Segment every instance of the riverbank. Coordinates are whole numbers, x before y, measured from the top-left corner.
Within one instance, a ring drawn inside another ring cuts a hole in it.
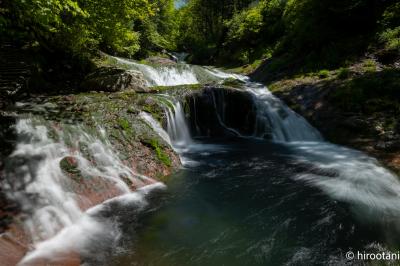
[[[381,57],[374,55],[363,57],[357,62],[341,68],[295,75],[284,73],[279,74],[267,72],[268,67],[262,66],[249,75],[254,79],[265,83],[272,92],[287,104],[291,108],[304,117],[323,134],[326,139],[331,142],[348,146],[361,150],[377,158],[385,165],[397,173],[400,173],[400,120],[398,119],[400,110],[400,59],[395,57],[384,64]]]

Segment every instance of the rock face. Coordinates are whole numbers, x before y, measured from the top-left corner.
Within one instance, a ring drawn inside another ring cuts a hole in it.
[[[256,108],[253,100],[251,96],[248,92],[237,89],[226,87],[208,87],[196,93],[191,94],[186,97],[190,118],[189,122],[194,135],[212,137],[225,137],[241,135],[252,135],[254,130],[254,126],[256,122]]]
[[[152,64],[168,66],[169,65],[174,65],[177,63],[174,60],[167,58],[157,56],[153,56],[146,59],[146,61],[147,61]]]
[[[139,116],[139,112],[147,112],[160,122],[164,122],[164,106],[153,93],[137,93],[130,90],[121,92],[109,93],[101,93],[93,92],[67,95],[36,97],[31,99],[29,104],[12,106],[7,112],[12,113],[13,117],[1,117],[0,133],[2,148],[0,152],[0,183],[6,177],[21,177],[13,174],[13,169],[19,169],[27,163],[23,158],[14,157],[17,166],[6,170],[3,166],[3,162],[12,161],[8,154],[14,150],[17,136],[14,130],[17,118],[29,116],[46,129],[50,139],[57,140],[61,133],[66,137],[69,133],[73,134],[65,138],[64,142],[70,152],[59,162],[61,170],[67,178],[63,182],[63,186],[67,191],[75,194],[77,204],[81,210],[85,210],[106,200],[120,195],[123,191],[110,179],[100,177],[95,174],[91,175],[79,170],[79,165],[77,152],[86,159],[88,165],[95,167],[98,160],[92,156],[87,143],[78,141],[80,136],[84,136],[78,130],[79,128],[94,140],[108,139],[103,147],[109,147],[118,158],[118,162],[131,172],[138,174],[137,178],[131,179],[122,171],[118,177],[133,191],[143,186],[164,178],[180,167],[180,161],[178,156],[166,142]],[[32,240],[29,233],[25,231],[22,217],[28,214],[17,203],[7,199],[6,194],[0,186],[0,265],[16,265],[31,248]],[[55,256],[51,261],[40,261],[28,265],[79,265],[79,255],[74,256],[69,254],[64,257]],[[17,178],[12,178],[17,183],[22,181]],[[33,162],[36,166],[42,158],[37,158],[38,162]],[[54,261],[54,259],[63,259],[67,261]],[[142,174],[149,178],[141,178]]]
[[[80,86],[86,90],[95,91],[116,92],[121,91],[125,91],[129,90],[137,92],[148,92],[149,90],[146,84],[146,80],[141,72],[133,70],[126,70],[121,68],[111,67],[101,67],[87,76],[85,80]]]
[[[377,112],[369,115],[358,112],[346,112],[337,107],[332,101],[330,97],[337,87],[335,84],[322,86],[318,84],[297,84],[275,92],[275,95],[280,98],[290,107],[304,117],[323,134],[326,139],[334,143],[345,145],[359,149],[377,158],[387,166],[396,172],[400,174],[400,131],[397,126],[390,130],[385,127],[391,119],[392,115],[384,112]]]

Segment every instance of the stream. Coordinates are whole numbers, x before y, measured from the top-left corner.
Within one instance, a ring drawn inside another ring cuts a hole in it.
[[[384,217],[368,208],[368,195],[364,194],[365,202],[352,203],[335,199],[335,192],[327,193],[316,187],[301,181],[301,176],[308,176],[311,171],[326,178],[334,178],[333,173],[319,168],[317,163],[303,161],[303,154],[295,147],[269,142],[253,140],[241,140],[223,144],[207,141],[199,141],[199,145],[207,145],[205,150],[189,152],[184,155],[193,162],[171,178],[168,190],[145,215],[140,224],[139,229],[132,230],[128,223],[124,226],[119,248],[121,254],[114,255],[111,265],[286,265],[344,265],[348,261],[343,257],[348,250],[380,250],[395,230],[384,231],[384,224],[378,224],[391,216],[383,213]],[[348,187],[338,181],[337,188],[345,191]],[[302,147],[313,148],[314,144],[306,144]],[[358,197],[349,193],[348,197]]]
[[[44,137],[45,127],[33,127],[27,119],[18,123],[20,135],[32,135],[21,139],[15,154],[34,157],[44,154],[46,163],[34,171],[41,171],[41,176],[30,189],[41,195],[49,206],[33,206],[37,211],[30,224],[43,222],[50,231],[42,232],[43,238],[54,237],[39,244],[37,250],[28,254],[28,258],[50,253],[57,248],[78,243],[83,251],[84,265],[176,265],[180,266],[199,265],[332,265],[365,264],[347,260],[345,254],[349,251],[374,252],[395,251],[400,240],[400,184],[398,177],[383,167],[374,159],[358,151],[326,142],[316,129],[269,92],[267,88],[243,76],[225,73],[217,69],[181,64],[176,67],[152,67],[117,57],[118,62],[143,73],[149,86],[166,86],[203,83],[207,80],[235,79],[240,81],[243,88],[252,100],[254,108],[254,125],[245,131],[230,125],[223,95],[213,93],[210,102],[215,110],[216,120],[227,136],[211,136],[192,128],[199,121],[190,121],[196,114],[188,114],[181,102],[166,95],[159,95],[170,103],[166,109],[167,124],[164,128],[149,114],[144,112],[139,115],[180,155],[183,168],[167,178],[167,187],[160,183],[147,186],[136,192],[126,194],[82,212],[69,194],[62,192],[62,178],[56,165],[68,152],[63,143],[54,142]],[[132,181],[139,176],[125,168],[106,140],[100,141],[91,138],[81,129],[81,133],[69,138],[81,138],[89,146],[89,151],[98,163],[94,169],[89,169],[84,158],[78,157],[81,170],[96,172],[92,175],[117,176],[122,170]],[[49,208],[64,219],[56,224],[46,213]],[[69,202],[67,206],[59,206],[60,201]],[[60,226],[65,228],[58,234],[54,234]],[[119,189],[125,192],[126,188],[122,183]],[[146,177],[139,177],[140,182],[146,182]]]

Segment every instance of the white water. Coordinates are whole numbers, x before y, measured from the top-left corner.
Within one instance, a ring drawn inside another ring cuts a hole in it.
[[[96,214],[113,201],[120,201],[127,204],[136,203],[140,206],[146,206],[145,196],[151,189],[164,187],[160,184],[146,188],[130,194],[130,189],[119,177],[123,175],[134,182],[145,183],[146,178],[133,172],[121,162],[113,151],[104,131],[99,127],[100,139],[90,135],[82,127],[76,126],[67,132],[57,131],[58,141],[51,139],[47,127],[31,119],[21,119],[17,125],[17,131],[20,137],[17,147],[11,158],[26,158],[28,162],[18,166],[7,179],[13,181],[13,174],[26,181],[26,187],[12,195],[25,209],[33,212],[25,224],[33,238],[36,249],[25,257],[21,264],[39,257],[49,257],[58,252],[64,252],[66,248],[74,251],[85,252],[85,247],[94,242],[109,241],[118,238],[118,232],[113,224],[97,218]],[[205,69],[217,78],[236,78],[245,82],[244,88],[252,94],[257,107],[257,121],[253,137],[263,137],[266,131],[271,131],[273,140],[289,146],[300,161],[314,166],[317,171],[293,177],[310,185],[318,187],[325,193],[334,199],[349,203],[360,212],[376,215],[384,215],[395,221],[400,215],[400,184],[396,176],[382,167],[373,159],[360,152],[334,145],[323,141],[318,131],[308,124],[306,120],[291,110],[269,92],[263,85],[249,82],[247,78],[239,75],[227,74],[217,70]],[[81,175],[100,178],[111,181],[123,195],[85,212],[79,208],[78,197],[73,191],[68,190],[69,179],[60,168],[60,161],[67,156],[75,157]],[[162,128],[147,112],[139,114],[159,135],[180,153],[199,148],[191,136],[182,104],[178,101],[170,100],[173,108],[166,108],[168,135]],[[127,61],[145,74],[150,85],[177,85],[198,83],[198,78],[192,68],[188,67],[183,72],[172,67],[160,70],[147,66]],[[319,173],[322,169],[335,175],[326,175]],[[37,195],[37,200],[32,201],[29,195]],[[87,147],[86,151],[82,152],[82,147]]]
[[[192,139],[184,111],[180,102],[179,101],[170,102],[174,108],[166,108],[167,124],[167,131],[171,139],[173,147],[178,153],[182,153],[188,151],[191,147],[193,148],[195,142]]]
[[[160,136],[168,145],[172,147],[173,145],[170,138],[169,134],[163,129],[159,122],[154,119],[151,115],[145,112],[140,112],[139,116]]]
[[[167,66],[153,67],[148,65],[140,64],[130,60],[114,57],[119,63],[140,71],[143,73],[146,79],[149,86],[173,86],[187,84],[198,84],[199,82],[193,70],[189,65],[183,64],[179,64],[177,67],[173,66]]]
[[[290,109],[277,98],[264,86],[258,83],[250,82],[246,76],[231,73],[227,73],[214,68],[204,68],[185,64],[181,64],[174,66],[166,66],[154,67],[138,63],[125,59],[114,57],[120,63],[142,72],[150,86],[168,86],[190,84],[199,84],[201,79],[212,80],[237,79],[244,83],[244,88],[254,96],[254,101],[257,106],[257,121],[254,132],[253,137],[263,137],[267,132],[271,131],[273,140],[278,141],[315,141],[323,139],[318,131],[311,126],[306,120]],[[174,110],[167,110],[168,126],[168,132],[176,148],[181,149],[186,145],[193,143],[190,136],[184,113],[179,103],[173,102]],[[234,129],[226,127],[223,120],[219,117],[221,125],[240,136],[240,134]],[[145,120],[149,120],[148,116]],[[164,140],[166,136],[162,136]],[[161,130],[157,129],[158,133]],[[153,122],[147,121],[151,124]]]
[[[66,157],[75,158],[77,167],[83,178],[103,179],[123,195],[132,195],[129,186],[119,177],[123,176],[136,184],[145,185],[146,177],[135,173],[121,162],[116,154],[114,153],[103,129],[99,128],[100,138],[89,135],[81,126],[74,126],[64,131],[54,128],[52,134],[56,134],[57,141],[49,137],[50,132],[42,120],[29,118],[19,120],[16,126],[17,133],[19,137],[16,149],[10,156],[10,161],[22,162],[7,172],[8,183],[3,185],[11,192],[9,196],[19,202],[25,212],[31,214],[25,222],[26,229],[36,248],[20,263],[22,264],[38,257],[52,257],[55,252],[63,252],[70,251],[82,254],[85,250],[84,246],[97,237],[113,238],[118,235],[109,224],[99,221],[80,208],[79,202],[90,205],[90,200],[83,195],[77,194],[71,188],[71,179],[63,171],[60,166],[61,160]],[[136,192],[135,196],[148,193],[146,188]],[[16,186],[20,188],[15,191]]]
[[[265,87],[259,84],[247,82],[246,88],[254,97],[254,101],[257,108],[257,114],[254,135],[256,137],[263,137],[266,132],[272,132],[272,140],[279,142],[302,141],[321,141],[323,136],[302,117],[289,108],[277,98]]]
[[[350,203],[360,216],[360,211],[376,218],[381,214],[396,220],[400,215],[400,183],[397,177],[379,164],[376,160],[360,152],[323,141],[321,134],[302,117],[289,108],[271,93],[266,87],[261,84],[249,81],[247,77],[234,74],[225,73],[216,69],[204,69],[211,75],[221,79],[233,78],[242,81],[244,89],[251,93],[257,108],[257,120],[254,132],[252,137],[261,138],[268,132],[272,132],[272,140],[289,146],[296,155],[296,159],[311,165],[319,170],[315,173],[296,176],[295,179],[319,188],[334,199]],[[197,151],[197,146],[191,137],[183,108],[179,102],[173,102],[173,108],[167,108],[167,130],[173,145],[178,152]],[[323,170],[336,173],[334,176],[319,174]],[[218,117],[222,126],[224,125],[223,117]],[[226,129],[234,131],[234,129]],[[215,147],[207,147],[212,149]]]
[[[386,222],[390,223],[394,222],[395,226],[400,230],[400,224],[397,222],[400,217],[400,183],[398,177],[391,172],[380,165],[376,159],[372,158],[361,152],[355,150],[325,142],[299,142],[288,145],[301,161],[315,165],[316,171],[310,171],[310,173],[298,175],[295,179],[320,188],[324,192],[331,197],[336,200],[349,203],[353,207],[353,211],[364,221],[377,220],[384,218]]]

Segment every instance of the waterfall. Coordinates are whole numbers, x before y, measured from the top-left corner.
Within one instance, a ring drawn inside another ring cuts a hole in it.
[[[214,68],[209,68],[184,64],[178,64],[174,66],[161,66],[155,67],[135,62],[130,60],[114,57],[119,63],[142,72],[147,80],[149,86],[167,86],[203,83],[209,81],[222,81],[225,79],[235,79],[243,82],[243,90],[248,91],[253,97],[256,108],[257,118],[254,127],[254,133],[248,136],[241,134],[236,129],[226,126],[224,119],[221,115],[223,112],[223,106],[217,106],[218,103],[213,99],[219,123],[229,131],[241,137],[251,137],[264,138],[272,132],[272,140],[279,142],[304,141],[318,141],[322,140],[320,133],[314,128],[302,117],[289,108],[271,93],[268,88],[258,83],[251,82],[248,77],[237,74],[227,73]],[[169,100],[173,108],[167,108],[168,131],[169,137],[176,149],[180,150],[184,147],[193,143],[182,106],[177,100]],[[160,129],[155,127],[154,121],[150,121],[149,115],[142,115],[145,120],[160,134]],[[160,136],[168,143],[167,137],[162,134]]]
[[[246,84],[246,88],[254,97],[254,101],[256,105],[256,114],[257,114],[254,132],[254,136],[259,137],[263,137],[265,133],[269,131],[272,132],[272,140],[279,142],[304,141],[321,141],[322,137],[318,130],[313,127],[301,116],[289,108],[277,98],[265,87],[256,83],[248,83]]]
[[[289,108],[270,92],[267,87],[259,83],[251,82],[248,77],[242,75],[227,73],[221,71],[217,69],[209,69],[208,72],[223,79],[232,78],[244,82],[243,86],[246,91],[250,92],[253,96],[256,107],[256,122],[254,126],[254,130],[253,137],[257,137],[264,138],[267,133],[272,132],[272,140],[279,142],[304,141],[318,141],[322,140],[321,134],[302,117]],[[223,119],[218,118],[221,120],[221,124],[223,125]],[[227,128],[228,130],[233,131],[235,129]],[[240,136],[238,132],[236,132]]]
[[[169,134],[163,129],[159,122],[154,119],[151,115],[145,112],[140,112],[139,116],[160,136],[170,147],[173,147]]]
[[[188,149],[193,143],[193,142],[187,122],[184,111],[180,102],[176,101],[172,103],[173,108],[167,108],[166,112],[167,120],[167,130],[170,137],[172,141],[174,148],[179,151],[184,151]]]
[[[199,82],[193,70],[190,65],[184,64],[179,64],[175,66],[162,66],[154,67],[149,65],[141,64],[135,62],[130,60],[114,57],[120,64],[124,65],[137,70],[141,71],[145,77],[149,86],[173,86],[187,84],[198,84]]]
[[[11,198],[18,202],[22,208],[23,213],[28,213],[29,217],[24,222],[24,228],[37,248],[24,261],[47,255],[51,257],[53,252],[63,252],[65,247],[74,248],[74,252],[83,252],[83,245],[95,235],[103,234],[116,236],[111,227],[106,230],[106,224],[100,222],[85,211],[92,206],[95,206],[112,197],[120,195],[130,195],[132,186],[137,187],[145,187],[154,182],[148,178],[134,172],[124,164],[113,151],[105,132],[101,127],[98,128],[99,136],[95,137],[81,126],[65,126],[62,131],[57,125],[46,126],[45,120],[30,117],[18,120],[16,127],[18,138],[16,150],[10,155],[6,165],[6,182],[3,186]]]

